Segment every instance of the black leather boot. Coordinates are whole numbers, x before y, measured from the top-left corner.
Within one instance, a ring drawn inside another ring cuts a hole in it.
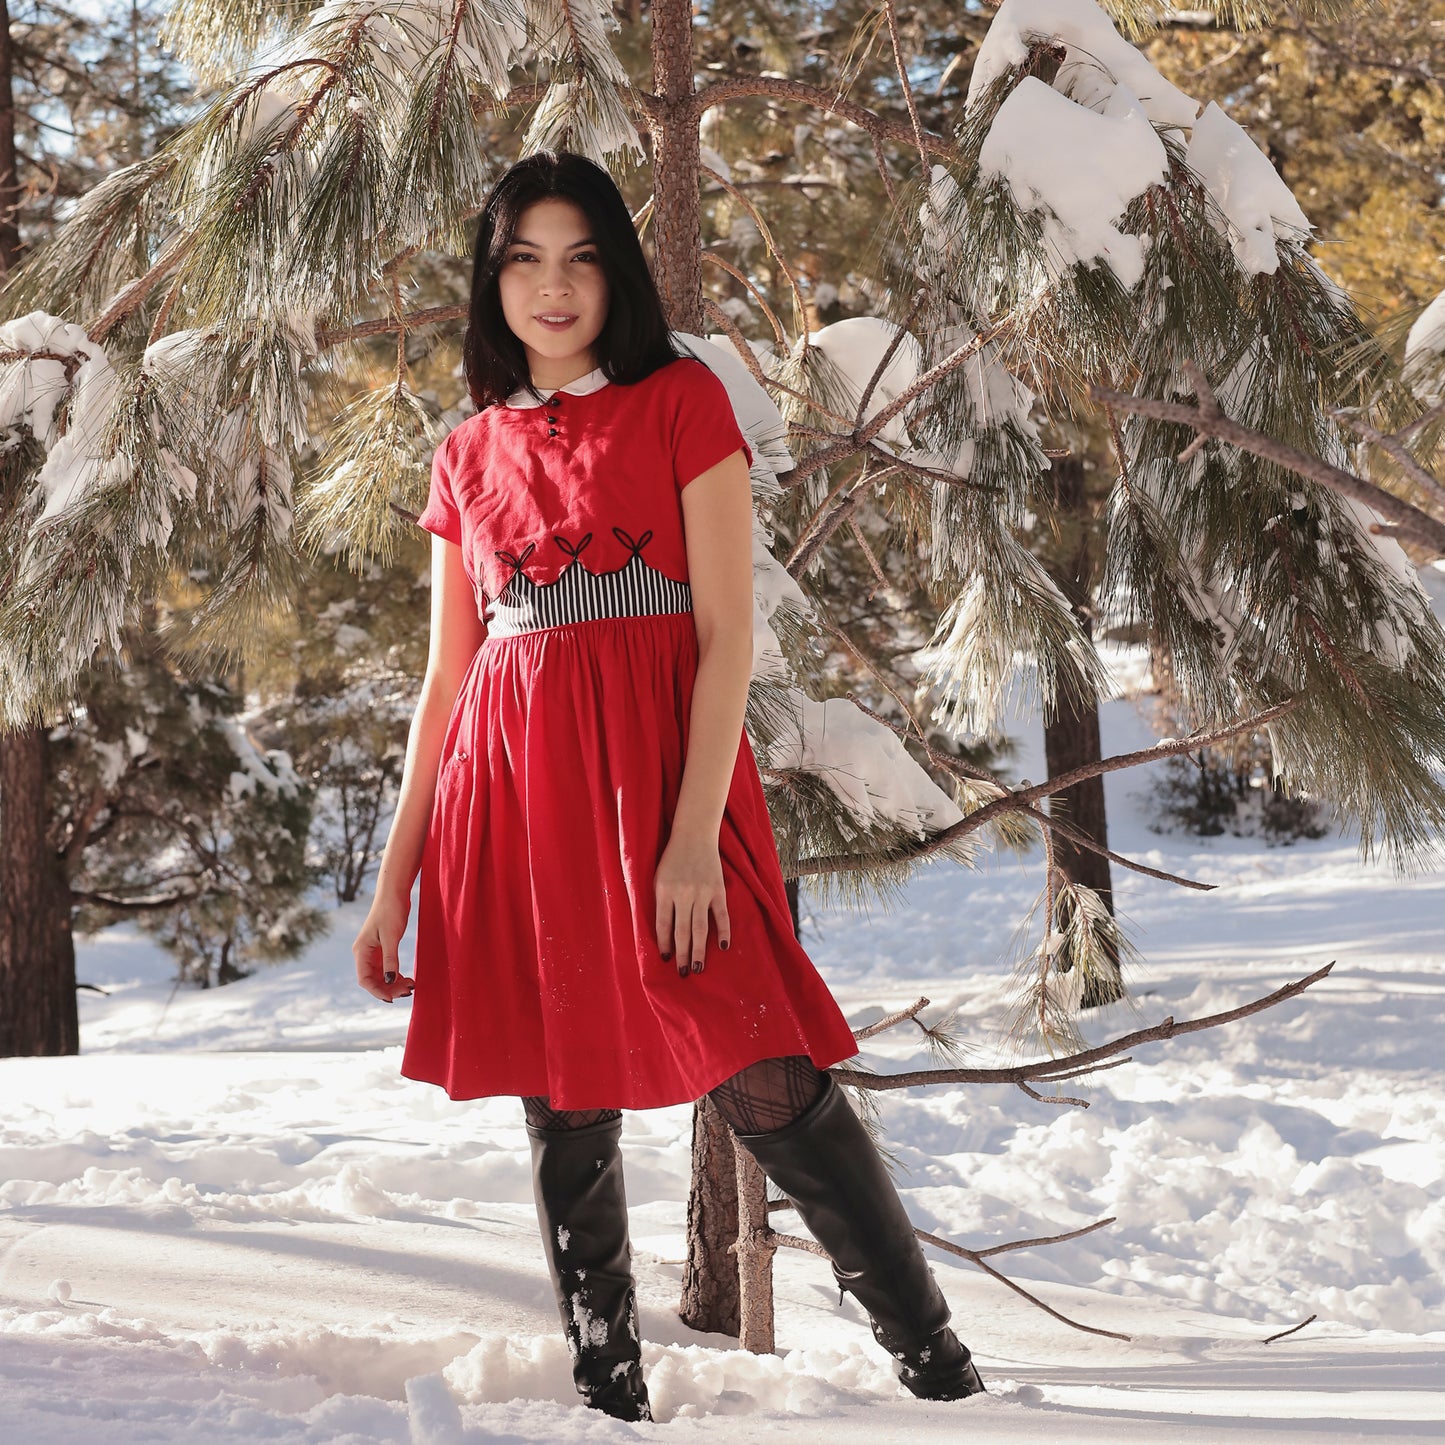
[[[545,1252],[573,1362],[574,1381],[586,1404],[628,1422],[652,1420],[640,1363],[640,1345],[620,1147],[621,1121],[605,1121],[575,1130],[546,1130],[527,1125],[532,1150],[534,1191]]]
[[[833,1078],[828,1076],[818,1100],[793,1123],[768,1134],[737,1136],[771,1179],[782,1189],[831,1259],[839,1289],[853,1293],[869,1316],[874,1336],[902,1365],[900,1380],[916,1397],[953,1400],[985,1390],[968,1352],[948,1325],[949,1309],[876,1147]]]

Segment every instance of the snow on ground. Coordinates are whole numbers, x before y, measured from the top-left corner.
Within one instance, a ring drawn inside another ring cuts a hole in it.
[[[1270,849],[1253,840],[1161,838],[1143,828],[1137,772],[1110,775],[1112,845],[1146,862],[1220,884],[1210,895],[1116,873],[1122,908],[1149,962],[1134,982],[1138,1005],[1090,1023],[1091,1038],[1231,1007],[1336,959],[1334,973],[1302,999],[1229,1028],[1136,1049],[1134,1063],[1067,1086],[1092,1106],[1061,1109],[1005,1088],[943,1088],[885,1097],[881,1106],[909,1210],[920,1225],[975,1246],[1069,1230],[1110,1215],[1117,1223],[1084,1239],[995,1261],[1057,1309],[1128,1342],[1070,1330],[964,1263],[937,1254],[934,1266],[993,1392],[988,1398],[934,1406],[902,1394],[851,1298],[841,1308],[822,1261],[785,1250],[777,1262],[779,1356],[754,1357],[678,1321],[690,1111],[684,1107],[627,1115],[624,1144],[649,1379],[659,1424],[629,1427],[579,1407],[536,1236],[526,1141],[514,1100],[460,1102],[397,1075],[406,1016],[356,989],[348,947],[364,909],[348,906],[305,958],[219,990],[172,993],[167,961],[127,929],[81,942],[79,976],[107,993],[81,992],[82,1056],[0,1061],[0,1390],[6,1445],[132,1442],[508,1442],[783,1439],[828,1442],[1410,1440],[1441,1436],[1445,1369],[1445,1124],[1437,1042],[1445,1025],[1445,868],[1400,879],[1335,838]],[[857,1026],[924,995],[959,1015],[976,1059],[996,1057],[1007,1007],[1009,938],[1039,884],[1037,860],[1000,857],[978,875],[939,865],[912,882],[905,908],[864,921],[812,908],[803,939]],[[864,1058],[881,1070],[926,1064],[912,1028],[871,1039]],[[1133,703],[1106,705],[1108,750],[1137,746],[1154,735]],[[1263,1339],[1313,1316],[1317,1321],[1273,1345]],[[1042,775],[1032,746],[1014,772]]]

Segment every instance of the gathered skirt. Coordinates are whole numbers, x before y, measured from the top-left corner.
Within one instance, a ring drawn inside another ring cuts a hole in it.
[[[548,1096],[554,1108],[646,1108],[692,1101],[747,1065],[769,1057],[805,1053],[824,1068],[857,1052],[848,1022],[796,937],[758,768],[746,732],[741,733],[718,842],[731,929],[729,950],[719,950],[716,920],[709,918],[705,971],[682,978],[657,946],[654,873],[668,839],[685,760],[699,650],[693,614],[687,611],[571,622],[485,639],[469,667],[448,725],[421,869],[417,906],[415,988],[401,1074],[438,1085],[454,1100],[501,1094]]]

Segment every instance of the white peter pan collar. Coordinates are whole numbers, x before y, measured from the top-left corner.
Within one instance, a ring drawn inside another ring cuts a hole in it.
[[[553,395],[558,391],[572,395],[585,395],[596,391],[610,383],[600,367],[546,394]],[[544,404],[524,388],[520,388],[506,399],[505,405],[510,408],[536,407]]]

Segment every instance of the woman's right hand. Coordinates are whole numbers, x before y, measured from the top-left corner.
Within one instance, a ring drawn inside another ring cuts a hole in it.
[[[399,944],[406,930],[410,909],[410,897],[401,898],[378,893],[352,947],[359,985],[378,999],[390,1002],[397,997],[409,997],[414,990],[414,979],[401,974],[398,957]]]

